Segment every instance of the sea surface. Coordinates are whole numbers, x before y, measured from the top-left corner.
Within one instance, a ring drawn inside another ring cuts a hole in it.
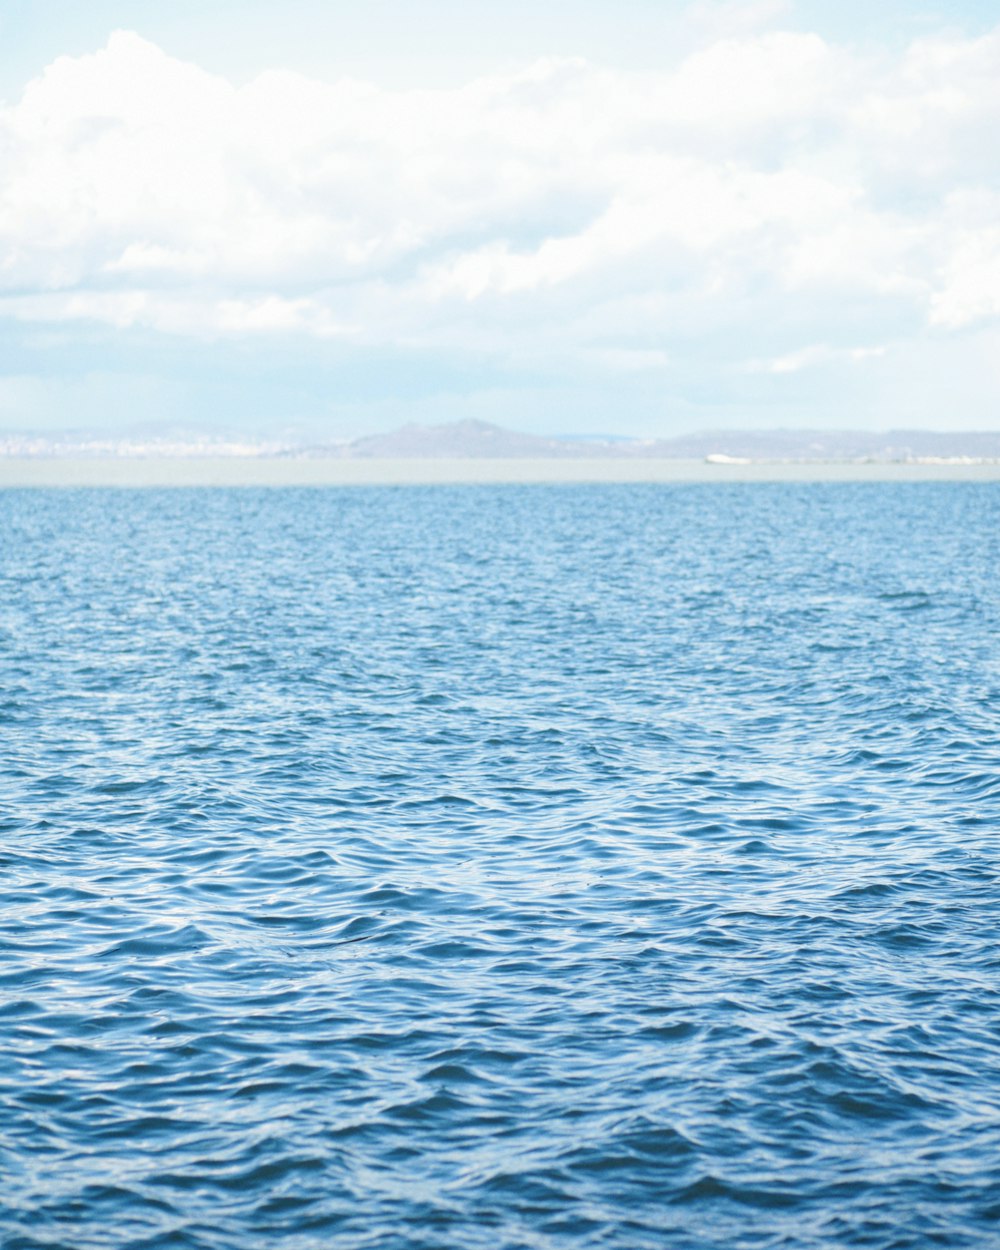
[[[323,489],[6,490],[0,493],[0,1245],[5,1250],[693,1250],[819,1247],[998,1247],[1000,1227],[1000,484],[808,484],[358,487]]]

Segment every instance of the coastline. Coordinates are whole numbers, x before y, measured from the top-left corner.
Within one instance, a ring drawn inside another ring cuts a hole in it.
[[[295,458],[262,456],[122,457],[0,457],[0,489],[43,487],[309,487],[369,485],[712,483],[903,482],[1000,482],[1000,462],[782,462],[708,463],[704,460],[583,458],[562,459],[412,458]]]

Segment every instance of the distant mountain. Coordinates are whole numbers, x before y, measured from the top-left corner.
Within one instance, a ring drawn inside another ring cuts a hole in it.
[[[722,455],[757,461],[829,462],[848,461],[906,462],[915,460],[964,458],[990,460],[1000,458],[1000,431],[974,431],[960,432],[897,430],[887,432],[779,430],[733,431],[689,435],[655,442],[655,449],[643,453],[672,458],[694,459]]]
[[[593,456],[606,454],[603,445],[588,441],[545,437],[514,431],[480,420],[465,420],[446,424],[427,426],[409,424],[391,433],[362,437],[348,444],[344,453],[352,458],[536,458]]]
[[[483,421],[467,420],[432,426],[407,425],[394,432],[360,438],[341,447],[340,454],[352,458],[631,458],[703,459],[710,456],[759,461],[876,461],[881,462],[960,458],[1000,460],[1000,432],[891,431],[883,434],[854,431],[804,431],[788,430],[715,432],[660,439],[544,437],[513,431]]]
[[[117,436],[105,433],[0,434],[0,456],[127,457],[180,458],[209,457],[273,457],[371,459],[666,459],[773,462],[899,462],[955,460],[1000,461],[1000,431],[958,432],[899,430],[886,432],[778,430],[709,432],[662,439],[645,439],[609,436],[548,437],[519,432],[476,419],[435,425],[406,425],[392,432],[361,437],[350,442],[307,445],[294,438],[266,441],[233,433],[210,436],[166,431],[135,431]]]

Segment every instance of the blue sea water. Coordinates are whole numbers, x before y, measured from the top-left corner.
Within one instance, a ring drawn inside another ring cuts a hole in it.
[[[1000,486],[851,484],[0,492],[0,1244],[6,1250],[317,1250],[333,1247],[430,1250],[1000,1246]]]

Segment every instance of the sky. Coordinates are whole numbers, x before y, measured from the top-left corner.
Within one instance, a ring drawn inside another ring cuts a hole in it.
[[[537,433],[658,436],[741,427],[999,429],[1000,417],[1000,14],[991,0],[861,3],[856,0],[618,0],[509,0],[504,5],[450,0],[286,0],[282,3],[4,0],[0,31],[0,430],[25,432],[170,430],[336,440],[396,426],[474,417]]]

